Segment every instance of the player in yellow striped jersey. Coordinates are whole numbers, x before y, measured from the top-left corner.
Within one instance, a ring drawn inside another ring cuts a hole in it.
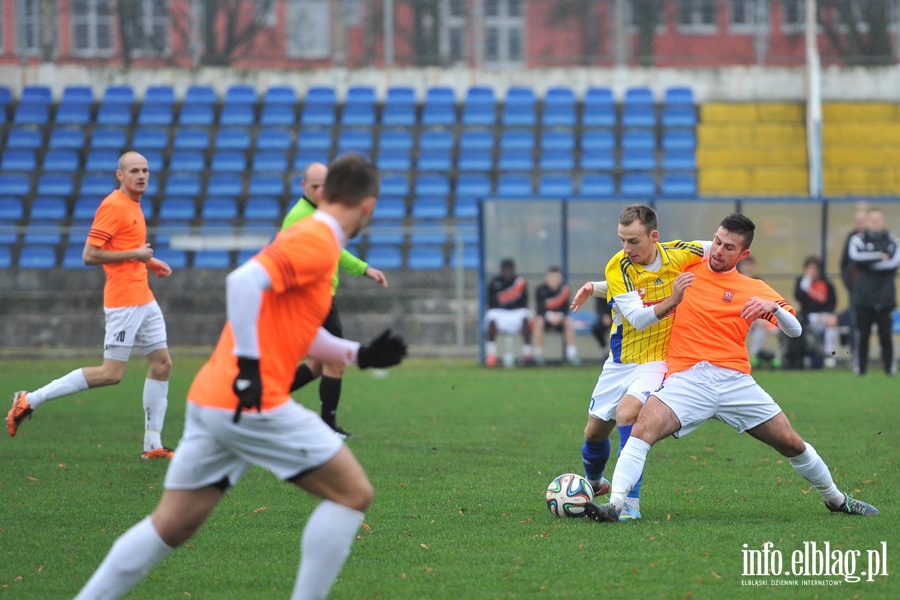
[[[610,259],[605,270],[606,282],[587,282],[576,294],[571,307],[575,312],[592,294],[605,296],[612,310],[613,328],[610,340],[610,352],[592,394],[582,453],[585,475],[600,496],[609,490],[609,482],[602,477],[610,454],[610,435],[614,426],[618,425],[621,449],[625,445],[642,406],[652,392],[661,385],[667,369],[666,357],[676,302],[672,299],[673,291],[687,287],[694,275],[682,273],[685,268],[708,257],[711,242],[659,242],[658,221],[655,211],[647,205],[631,205],[622,210],[619,218],[618,233],[623,249]],[[620,519],[639,518],[640,479],[630,492]]]

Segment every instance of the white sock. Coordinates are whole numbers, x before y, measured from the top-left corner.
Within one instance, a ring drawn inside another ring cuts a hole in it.
[[[824,342],[823,347],[825,358],[833,358],[836,352],[839,342],[840,336],[840,332],[839,328],[836,327],[832,328],[826,328],[824,334]]]
[[[529,344],[523,344],[522,349],[522,354],[524,357],[528,357],[532,356],[532,346]]]
[[[543,358],[543,347],[534,347],[534,357],[537,358]]]
[[[577,348],[575,345],[567,345],[565,351],[567,360],[572,361],[578,359]]]
[[[651,447],[648,443],[631,435],[620,453],[616,465],[612,481],[610,498],[612,503],[620,510],[624,504],[626,495],[635,484],[642,474],[647,455]]]
[[[143,394],[143,406],[145,415],[144,453],[162,447],[161,437],[167,406],[168,381],[160,381],[147,378],[144,385]]]
[[[291,600],[325,599],[343,566],[364,517],[364,513],[328,500],[323,500],[312,514],[304,530],[301,545],[301,560],[297,578]]]
[[[35,409],[42,404],[47,401],[77,393],[88,389],[88,385],[85,379],[82,369],[79,368],[33,392],[29,392],[26,399],[31,408]]]
[[[846,496],[836,487],[827,466],[811,445],[805,441],[806,448],[805,452],[788,460],[795,470],[795,471],[812,484],[821,494],[828,505],[834,507],[841,506]]]
[[[497,345],[496,341],[488,341],[485,345],[485,351],[487,355],[496,356],[497,352]]]
[[[146,517],[123,534],[113,545],[106,557],[87,583],[77,596],[76,600],[119,599],[135,586],[157,564],[175,550],[164,543],[153,526],[150,517]]]

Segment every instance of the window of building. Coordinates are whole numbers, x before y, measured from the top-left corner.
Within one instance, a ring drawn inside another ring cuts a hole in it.
[[[484,58],[486,64],[497,65],[515,65],[524,63],[524,33],[525,29],[524,8],[521,0],[484,0]]]
[[[441,36],[439,42],[439,51],[444,63],[450,65],[466,63],[466,5],[464,0],[442,0],[440,7]]]
[[[109,56],[113,54],[115,12],[112,0],[73,0],[70,4],[71,20],[72,53],[77,56],[88,57]]]
[[[287,44],[288,53],[291,57],[306,59],[321,59],[331,57],[331,15],[329,0],[295,0],[287,4],[288,11]]]
[[[677,7],[677,19],[678,31],[686,33],[715,33],[717,29],[718,4],[717,0],[679,0]]]
[[[795,33],[804,31],[806,17],[805,0],[781,0],[781,26],[783,31],[787,33]]]
[[[729,27],[731,31],[738,33],[750,33],[768,29],[769,16],[768,0],[729,0]]]
[[[17,52],[26,56],[37,56],[41,54],[41,32],[45,26],[53,31],[57,16],[56,9],[56,3],[53,3],[53,22],[45,24],[42,19],[41,12],[41,0],[16,0],[16,28]],[[52,36],[54,55],[57,48],[57,35]]]
[[[135,18],[129,23],[123,23],[129,39],[129,43],[134,56],[149,57],[163,56],[169,54],[170,44],[170,27],[169,0],[145,0],[135,3],[133,8],[136,13]]]

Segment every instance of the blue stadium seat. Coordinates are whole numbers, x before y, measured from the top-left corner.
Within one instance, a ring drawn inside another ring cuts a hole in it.
[[[16,196],[4,195],[0,197],[0,223],[9,222],[17,222],[23,219],[24,213],[23,203],[22,199]]]
[[[158,217],[161,221],[188,221],[193,219],[196,215],[196,206],[192,197],[182,196],[164,196],[160,202]]]
[[[404,86],[393,86],[388,88],[381,119],[381,125],[386,126],[411,127],[416,124],[416,103],[415,92],[412,87]]]
[[[213,153],[211,160],[211,172],[216,173],[243,173],[247,168],[247,160],[244,152],[237,150],[218,150]]]
[[[40,129],[25,127],[13,127],[9,132],[6,142],[6,149],[17,149],[40,150],[43,146],[43,137]]]
[[[451,248],[449,255],[450,255],[449,265],[453,268],[457,268],[460,266],[465,269],[477,269],[480,265],[480,255],[478,246],[474,244],[465,244],[462,248],[462,259],[461,264],[455,248]]]
[[[38,178],[36,192],[39,196],[72,196],[74,193],[73,175],[66,173],[43,173]]]
[[[108,103],[104,102],[98,107],[96,121],[100,125],[115,125],[126,126],[131,124],[133,117],[131,104],[126,104]]]
[[[663,152],[662,165],[663,169],[667,171],[678,170],[688,170],[692,171],[697,169],[695,153],[693,150],[667,150]]]
[[[129,85],[112,85],[105,88],[101,104],[115,104],[131,106],[134,104],[136,97],[133,88]]]
[[[218,123],[223,126],[250,126],[256,124],[256,118],[254,106],[247,104],[225,104],[222,108]]]
[[[574,127],[577,121],[576,100],[573,91],[567,87],[558,86],[549,88],[546,92],[544,98],[541,121],[544,127]]]
[[[272,86],[266,90],[263,96],[263,106],[275,106],[277,105],[295,107],[298,102],[296,92],[292,86]]]
[[[217,197],[226,196],[224,197],[239,196],[243,194],[243,179],[241,175],[226,173],[215,173],[210,176],[207,184],[206,191],[207,196]]]
[[[627,173],[622,176],[620,183],[620,195],[626,198],[646,200],[656,195],[656,183],[655,179],[652,175],[640,173]]]
[[[66,243],[73,246],[83,249],[85,243],[93,224],[94,214],[87,218],[73,219],[70,225]]]
[[[532,197],[534,192],[531,177],[527,175],[511,174],[502,174],[498,177],[496,193],[499,197],[516,197],[526,199]]]
[[[663,101],[664,106],[682,106],[693,107],[695,102],[692,88],[685,86],[673,86],[665,89]]]
[[[282,172],[288,170],[288,157],[286,151],[276,150],[258,150],[253,155],[251,171],[258,172],[275,171]]]
[[[154,249],[154,257],[166,263],[174,270],[184,270],[187,266],[187,251],[180,249],[167,248],[163,247]]]
[[[88,195],[100,199],[104,198],[118,188],[119,184],[114,174],[115,169],[109,170],[102,174],[89,174],[82,177],[78,193],[82,196]]]
[[[0,269],[8,269],[12,267],[12,254],[10,246],[0,246]]]
[[[160,220],[157,226],[156,234],[153,239],[153,243],[155,247],[154,255],[162,260],[169,261],[158,254],[161,248],[168,248],[172,241],[172,237],[191,235],[194,229],[187,220],[164,220],[160,215]]]
[[[17,125],[45,125],[50,122],[49,113],[49,106],[42,104],[25,104],[20,102],[14,111],[13,119],[13,123]]]
[[[551,130],[543,132],[540,138],[539,146],[542,151],[574,151],[576,146],[574,134],[569,131],[563,131]]]
[[[408,129],[391,129],[382,131],[379,139],[378,146],[380,151],[388,150],[397,151],[404,151],[408,152],[412,150],[414,145],[413,137]]]
[[[331,152],[333,142],[331,134],[328,130],[318,129],[304,129],[298,134],[297,141],[297,146],[298,150],[315,150],[323,153],[327,155]]]
[[[439,175],[433,174],[431,175],[422,175],[418,177],[414,185],[413,192],[415,196],[427,196],[448,197],[450,193],[450,186],[448,177],[444,175]]]
[[[582,177],[580,188],[580,195],[590,197],[609,197],[615,195],[615,184],[612,176],[603,174],[593,174]]]
[[[657,146],[656,137],[654,131],[649,129],[633,129],[629,130],[624,130],[622,134],[621,145],[621,149],[626,151],[631,150],[654,150]]]
[[[438,86],[436,87],[430,87],[426,92],[426,96],[423,105],[421,120],[422,126],[447,126],[456,124],[457,120],[456,113],[456,103],[455,94],[453,88],[444,86]]]
[[[346,97],[341,112],[341,125],[346,126],[371,126],[375,125],[376,119],[376,103],[375,90],[370,86],[364,86],[356,85],[348,88]]]
[[[0,108],[5,110],[8,106],[12,104],[13,100],[13,95],[12,91],[9,86],[4,85],[0,85]]]
[[[197,104],[185,104],[181,109],[177,121],[180,126],[187,126],[210,127],[215,121],[215,115],[213,105]]]
[[[203,220],[235,220],[238,216],[238,205],[235,198],[219,197],[209,197],[201,203],[200,215]]]
[[[635,105],[629,105],[625,104],[622,109],[621,124],[624,127],[635,127],[654,128],[657,124],[657,118],[655,106]]]
[[[142,153],[146,150],[164,150],[168,149],[169,141],[169,135],[167,129],[159,127],[138,127],[134,133],[132,144],[135,150]]]
[[[198,250],[194,252],[193,261],[193,267],[197,269],[228,269],[232,267],[231,252],[226,250],[217,250],[207,249],[205,250]]]
[[[73,244],[66,247],[63,252],[63,257],[61,265],[63,269],[88,269],[90,267],[84,263],[83,256],[84,244],[78,245]]]
[[[183,128],[176,129],[172,143],[172,148],[178,150],[192,150],[205,151],[209,146],[209,135],[206,129],[200,128]]]
[[[56,268],[56,250],[51,246],[42,246],[23,246],[20,251],[18,263],[18,268],[23,269],[43,270]]]
[[[456,202],[459,203],[460,199],[466,197],[478,199],[488,196],[492,193],[492,184],[489,176],[478,174],[464,174],[457,177],[455,192]]]
[[[626,89],[623,104],[625,107],[630,106],[641,106],[650,107],[654,106],[655,100],[652,90],[646,86],[637,86]]]
[[[80,164],[78,152],[70,149],[57,149],[47,151],[44,156],[43,167],[43,171],[61,171],[76,172],[79,168]]]
[[[492,153],[489,151],[476,150],[464,151],[461,150],[457,163],[457,169],[462,172],[480,172],[482,173],[490,171],[494,168],[494,159]]]
[[[402,150],[381,150],[376,157],[376,164],[381,171],[409,171],[412,167],[412,160],[409,152]]]
[[[502,113],[501,121],[504,126],[509,126],[534,127],[536,124],[536,101],[534,92],[532,88],[523,86],[511,86],[507,91]]]
[[[445,219],[449,213],[447,197],[417,197],[413,200],[411,216],[416,219]]]
[[[59,221],[67,218],[67,208],[65,200],[60,197],[39,197],[32,200],[29,216],[30,221]]]
[[[531,151],[515,149],[501,149],[498,160],[497,166],[500,171],[529,171],[534,169],[534,158]]]
[[[127,139],[126,130],[121,127],[108,126],[106,127],[99,127],[93,131],[90,143],[90,147],[95,150],[111,150],[121,153],[125,148],[127,144]]]
[[[380,193],[385,196],[407,196],[410,191],[409,181],[406,176],[398,175],[387,175],[382,177],[380,189]]]
[[[278,199],[271,197],[250,197],[244,205],[243,218],[249,221],[271,221],[280,219],[283,215]]]
[[[664,128],[675,127],[679,127],[692,128],[696,126],[697,122],[697,116],[694,106],[683,106],[678,105],[674,106],[663,106],[660,122]]]
[[[60,149],[83,150],[85,143],[85,137],[83,129],[55,128],[51,130],[48,142],[48,149]]]
[[[398,221],[404,219],[407,212],[405,199],[400,196],[391,196],[383,195],[377,202],[373,215],[373,220],[380,221],[388,220],[389,221]]]
[[[636,149],[638,150],[624,150],[621,157],[621,168],[625,171],[652,171],[656,169],[656,155],[655,150]]]
[[[420,171],[430,171],[447,172],[451,170],[453,162],[450,150],[422,150],[418,153],[416,167]]]
[[[35,246],[43,245],[52,246],[58,246],[62,240],[61,228],[64,223],[60,220],[34,220],[33,217],[25,229],[23,240],[23,244]]]
[[[341,131],[338,136],[337,145],[337,154],[348,152],[357,152],[368,156],[371,152],[373,145],[373,137],[370,130],[358,129],[351,129]]]
[[[662,179],[661,186],[661,195],[668,197],[692,198],[697,195],[697,185],[696,176],[692,174],[677,173],[665,174]]]
[[[492,131],[480,129],[464,129],[460,135],[459,146],[460,152],[475,151],[482,151],[491,152],[494,150],[495,142],[494,135]]]
[[[119,165],[119,152],[115,150],[89,150],[84,161],[84,170],[88,172],[95,171],[102,171],[105,173],[115,173]]]
[[[76,199],[73,209],[72,218],[76,220],[89,220],[93,219],[104,197],[100,195],[88,195]]]
[[[94,101],[92,88],[88,86],[68,86],[64,88],[62,96],[56,112],[54,121],[58,124],[85,125],[91,123],[91,108]]]
[[[473,86],[468,89],[462,107],[461,123],[466,126],[495,126],[497,118],[497,103],[493,88],[486,86]]]
[[[542,175],[538,184],[538,196],[545,198],[566,198],[574,194],[574,186],[571,177],[567,175]]]
[[[214,147],[219,150],[248,150],[251,144],[250,133],[248,129],[244,128],[223,128],[218,131],[215,137]]]
[[[138,125],[155,126],[171,126],[174,120],[173,113],[173,106],[170,104],[163,104],[149,103],[145,101],[141,106],[138,112],[137,121]]]
[[[175,104],[176,98],[174,87],[170,85],[155,85],[147,87],[143,99],[144,104],[151,103],[171,106]]]
[[[569,171],[574,169],[575,164],[574,153],[570,150],[548,150],[541,153],[538,168],[543,171]]]
[[[399,245],[383,244],[370,244],[365,257],[366,262],[383,270],[399,270],[402,266],[402,254]]]
[[[0,246],[17,246],[19,243],[19,235],[17,231],[17,226],[12,223],[13,222],[0,221]]]
[[[52,103],[53,99],[52,89],[48,86],[44,85],[26,85],[22,90],[19,100],[19,104],[25,104],[48,105]]]
[[[164,163],[162,151],[154,149],[140,151],[144,156],[147,159],[151,174],[151,186],[155,180],[154,174],[163,172],[164,167]]]
[[[478,216],[478,209],[479,197],[469,196],[460,196],[458,194],[454,202],[453,213],[454,219],[463,220],[476,219]]]
[[[412,245],[409,250],[407,261],[407,268],[414,270],[435,270],[444,268],[445,264],[444,251],[440,246],[426,245]]]
[[[179,150],[172,151],[169,163],[169,173],[189,173],[202,174],[207,170],[206,161],[204,152],[197,150]]]
[[[33,172],[37,170],[36,152],[32,150],[17,150],[13,149],[4,151],[0,163],[0,171],[12,171]]]
[[[256,90],[252,85],[239,84],[235,84],[228,87],[225,94],[223,102],[223,106],[245,105],[253,107],[257,102],[258,98]]]
[[[535,141],[533,131],[514,129],[503,131],[500,136],[499,147],[501,151],[508,150],[524,151],[531,152],[535,146]]]
[[[304,150],[300,149],[294,154],[293,165],[293,169],[296,171],[303,171],[310,163],[317,162],[328,165],[329,161],[329,153],[316,150]],[[299,187],[295,188],[292,183],[291,190],[299,192],[300,188]]]
[[[271,150],[286,151],[291,148],[293,141],[292,134],[289,129],[274,127],[264,127],[259,130],[256,140],[256,146],[257,150]]]
[[[267,104],[262,106],[259,121],[262,126],[293,126],[296,122],[296,114],[293,105]]]
[[[601,87],[591,87],[585,93],[582,110],[582,126],[587,127],[606,127],[611,128],[616,126],[617,122],[616,105],[611,88]]]
[[[405,240],[405,236],[403,232],[396,223],[380,223],[378,227],[373,227],[369,228],[366,236],[368,240],[370,247],[374,245],[389,245],[400,246],[404,244]]]
[[[322,86],[309,87],[301,112],[300,121],[302,125],[331,126],[335,124],[335,115],[336,95],[335,91],[332,87]]]
[[[694,131],[690,129],[665,129],[662,133],[661,145],[664,150],[686,150],[693,151],[696,147],[696,136]]]
[[[32,186],[31,179],[29,175],[18,173],[0,173],[0,190],[5,195],[19,196],[23,197],[31,194]]]
[[[280,175],[253,174],[250,178],[248,185],[248,194],[251,196],[282,196],[285,192],[285,187],[284,178]]]
[[[166,183],[164,192],[166,196],[179,196],[195,198],[201,194],[202,189],[200,176],[195,174],[173,174],[166,177]]]
[[[185,106],[189,105],[196,106],[206,106],[210,107],[215,105],[218,100],[218,95],[212,86],[207,85],[193,84],[188,87],[185,93],[183,103]]]
[[[422,132],[419,139],[419,150],[438,150],[451,151],[454,147],[454,137],[452,131],[442,130],[427,130]]]

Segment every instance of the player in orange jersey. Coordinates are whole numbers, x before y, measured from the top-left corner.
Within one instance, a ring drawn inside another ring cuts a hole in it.
[[[213,355],[198,373],[189,391],[184,434],[166,474],[163,497],[153,513],[122,535],[77,598],[119,598],[137,584],[151,569],[196,532],[228,490],[239,482],[251,465],[260,466],[322,500],[309,519],[302,535],[301,560],[292,598],[325,598],[340,572],[373,494],[372,487],[359,463],[340,437],[314,412],[293,401],[289,394],[297,364],[307,355],[357,364],[360,368],[393,366],[405,357],[406,345],[387,331],[367,346],[333,336],[321,327],[332,305],[332,280],[342,246],[366,225],[375,207],[380,181],[376,168],[359,154],[345,154],[334,161],[319,195],[318,211],[279,235],[255,257],[228,275],[226,283],[227,321]]]
[[[169,265],[153,256],[153,251],[146,239],[146,222],[139,202],[148,185],[150,174],[147,159],[137,152],[127,152],[120,157],[116,174],[121,186],[104,199],[97,211],[83,251],[83,259],[86,265],[102,265],[105,272],[104,303],[106,330],[102,365],[77,369],[32,392],[16,391],[7,419],[8,433],[14,436],[22,422],[43,403],[91,388],[119,384],[126,371],[126,365],[133,346],[141,347],[149,363],[149,367],[143,390],[143,404],[145,416],[145,430],[142,459],[171,458],[173,451],[162,445],[161,436],[167,406],[168,384],[171,367],[164,317],[148,284],[148,269],[160,277],[168,277],[172,272]]]
[[[752,279],[737,271],[736,264],[749,255],[756,225],[744,215],[732,214],[724,219],[716,232],[708,261],[689,267],[676,278],[673,293],[677,303],[668,352],[668,373],[662,386],[648,398],[616,465],[609,504],[591,503],[584,509],[592,520],[607,522],[618,521],[628,492],[639,478],[651,445],[670,435],[680,437],[689,433],[711,418],[717,419],[769,445],[787,458],[796,471],[821,493],[829,511],[859,515],[878,515],[878,509],[841,492],[836,486],[827,466],[812,447],[800,437],[775,401],[753,380],[745,339],[753,319],[762,318],[775,323],[790,337],[800,336],[801,327],[790,304],[762,280]]]

